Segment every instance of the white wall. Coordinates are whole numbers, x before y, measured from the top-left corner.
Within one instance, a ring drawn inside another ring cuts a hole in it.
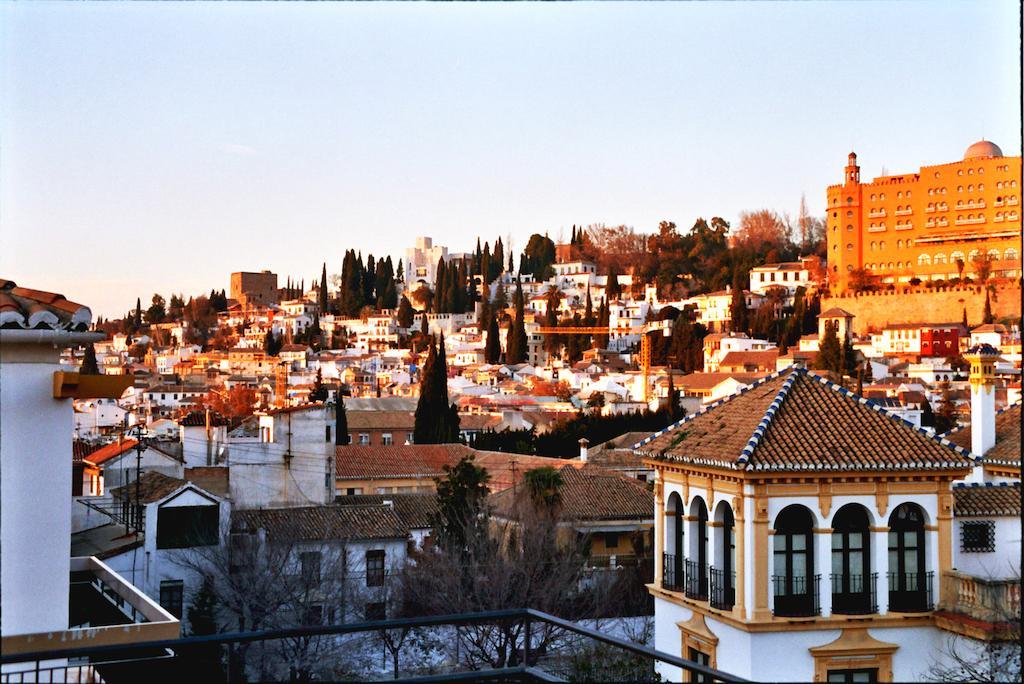
[[[51,345],[17,345],[7,343],[0,348],[0,489],[0,631],[5,635],[64,630],[68,628],[69,610],[70,553],[73,410],[70,400],[53,399],[53,372],[60,369],[57,363],[60,351]]]
[[[954,519],[953,529],[954,569],[982,579],[1020,579],[1021,540],[1022,536],[1021,519],[1014,517],[996,517],[966,518],[958,517]],[[995,522],[995,552],[965,552],[961,550],[961,523],[965,521],[982,521],[987,520]]]

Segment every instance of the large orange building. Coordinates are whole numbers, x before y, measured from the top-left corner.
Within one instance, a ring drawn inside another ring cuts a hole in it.
[[[862,268],[883,283],[907,282],[916,277],[926,281],[959,277],[958,260],[963,262],[963,277],[971,277],[975,269],[974,257],[986,253],[992,260],[992,273],[997,277],[1021,277],[1021,157],[1004,157],[998,145],[984,140],[970,145],[961,161],[920,168],[919,172],[879,177],[868,183],[862,183],[856,153],[849,154],[844,183],[827,187],[828,268],[833,291],[847,291],[851,273]]]

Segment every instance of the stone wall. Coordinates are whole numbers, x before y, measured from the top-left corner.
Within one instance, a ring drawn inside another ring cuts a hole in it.
[[[860,334],[878,330],[890,323],[934,323],[961,322],[965,307],[969,325],[973,327],[982,323],[986,290],[979,285],[938,288],[901,288],[891,291],[855,294],[851,293],[823,298],[820,310],[825,311],[833,307],[839,307],[855,315],[853,326],[855,333]],[[1004,317],[1021,317],[1021,287],[1018,282],[996,285],[995,295],[991,301],[992,312],[997,320]]]

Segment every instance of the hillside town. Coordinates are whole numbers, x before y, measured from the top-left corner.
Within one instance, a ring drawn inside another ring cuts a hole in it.
[[[1020,3],[689,2],[115,3],[0,2],[0,539],[0,684],[180,682],[810,682],[821,684],[1021,682],[1023,193]]]
[[[123,645],[126,633],[96,624],[136,624],[135,641],[245,629],[340,625],[412,615],[440,600],[455,613],[506,607],[438,583],[437,577],[465,574],[455,563],[469,555],[545,579],[513,591],[523,606],[567,614],[559,594],[572,593],[571,618],[646,620],[649,643],[659,650],[742,678],[779,679],[833,680],[833,671],[870,671],[876,682],[934,675],[998,680],[1019,664],[1020,559],[1021,261],[1018,204],[1021,164],[988,142],[970,145],[963,160],[941,166],[946,176],[983,175],[992,189],[972,198],[970,227],[934,234],[917,220],[964,224],[959,208],[933,210],[931,181],[901,179],[908,199],[891,213],[907,217],[905,262],[861,263],[848,254],[890,227],[857,218],[881,216],[890,177],[862,185],[853,155],[824,220],[802,214],[793,227],[769,210],[744,214],[735,229],[718,217],[683,231],[666,221],[650,236],[623,227],[573,226],[565,243],[534,233],[518,255],[500,238],[462,254],[423,236],[398,259],[346,252],[338,274],[326,262],[310,281],[265,269],[230,274],[230,287],[203,295],[157,295],[112,321],[60,295],[0,280],[0,340],[3,344],[4,652],[36,652],[44,640]],[[326,679],[369,673],[375,647],[348,645],[360,658],[327,658],[314,648],[293,659],[191,663],[189,667],[240,668],[246,677],[278,679],[284,666]],[[807,655],[770,671],[760,655],[783,633]],[[661,662],[657,672],[671,680],[700,681],[701,674]],[[121,610],[97,602],[74,578],[104,595],[121,590]],[[46,539],[12,534],[29,519],[46,524]],[[889,314],[880,320],[871,305],[880,298]],[[406,672],[432,672],[431,665],[408,663]],[[452,657],[435,647],[423,663]]]

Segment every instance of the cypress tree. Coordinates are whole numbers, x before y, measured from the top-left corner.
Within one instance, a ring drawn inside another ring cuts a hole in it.
[[[78,372],[82,375],[100,375],[94,344],[91,343],[86,346],[83,361]]]
[[[963,307],[962,320],[962,324],[964,327],[969,329],[968,321],[967,316],[966,307]]]
[[[137,301],[134,313],[133,322],[133,330],[137,332],[141,329],[142,319],[141,303],[141,299],[137,297]]]
[[[376,301],[375,285],[376,281],[376,263],[372,254],[368,254],[366,266],[363,272],[363,299],[365,304],[374,304]]]
[[[986,294],[984,307],[983,318],[983,324],[991,324],[995,321],[992,311],[989,293],[986,289]]]
[[[420,395],[415,413],[414,432],[414,443],[419,444],[430,444],[453,443],[458,441],[459,418],[455,404],[450,405],[447,384],[447,367],[443,334],[438,345],[431,343],[421,376]]]
[[[521,285],[521,281],[517,279],[517,284],[514,298],[515,316],[506,346],[506,361],[510,364],[517,364],[522,363],[526,360],[527,352],[527,339],[525,331],[524,310],[524,297]]]
[[[500,331],[496,317],[490,316],[487,328],[485,348],[485,361],[489,364],[496,364],[500,362],[501,351],[500,338]]]
[[[815,369],[827,371],[835,375],[842,374],[844,364],[842,348],[837,335],[838,323],[826,322],[824,336],[819,342],[819,349],[815,358],[814,365]]]
[[[327,284],[326,265],[324,262],[322,270],[318,295],[318,299],[319,311],[326,314],[328,311],[328,293]]]
[[[734,274],[732,285],[732,300],[730,306],[731,328],[732,332],[746,332],[749,326],[749,320],[744,292],[738,268]]]
[[[607,280],[606,295],[609,300],[614,299],[619,299],[621,296],[622,290],[618,280],[617,268],[613,265],[609,270],[609,274]]]
[[[347,415],[343,397],[338,391],[337,395],[336,406],[335,433],[335,443],[338,447],[350,444],[350,438],[348,430]]]
[[[433,299],[433,311],[436,313],[445,313],[444,307],[446,300],[446,293],[447,267],[443,258],[439,258],[436,268],[435,287]]]

